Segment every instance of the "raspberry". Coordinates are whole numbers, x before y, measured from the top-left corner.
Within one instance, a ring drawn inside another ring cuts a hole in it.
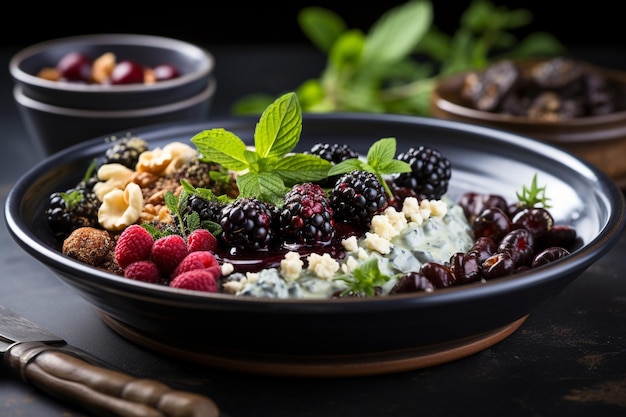
[[[178,265],[174,270],[171,276],[173,278],[183,273],[197,269],[208,269],[221,276],[221,269],[219,263],[211,252],[207,251],[196,251],[194,252],[190,252]]]
[[[124,269],[133,262],[145,260],[149,259],[154,242],[153,238],[148,231],[141,226],[136,224],[128,227],[121,234],[117,241],[114,253],[115,260],[122,269]]]
[[[217,248],[217,239],[212,233],[205,229],[197,229],[190,233],[187,239],[187,243],[189,252],[202,251],[209,251],[214,252]]]
[[[218,292],[217,280],[215,272],[210,269],[195,269],[183,273],[175,277],[169,284],[170,287],[194,290],[210,292]]]
[[[130,264],[124,269],[124,276],[127,278],[150,283],[158,283],[160,280],[160,272],[158,266],[152,261],[147,260],[145,261],[137,261]]]
[[[174,234],[162,237],[156,240],[153,245],[151,253],[152,261],[158,266],[160,271],[163,276],[169,276],[183,259],[187,256],[189,252],[185,240],[179,235]]]

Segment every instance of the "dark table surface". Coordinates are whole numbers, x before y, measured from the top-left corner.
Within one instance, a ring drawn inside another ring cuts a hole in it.
[[[264,377],[201,367],[139,347],[124,339],[104,324],[93,307],[15,244],[7,232],[3,211],[0,227],[0,304],[47,328],[76,346],[128,373],[141,377],[156,379],[174,388],[200,393],[213,398],[224,414],[231,417],[279,416],[437,416],[460,415],[505,416],[626,416],[626,257],[626,236],[608,253],[559,294],[532,312],[520,328],[506,339],[474,355],[439,366],[393,374],[367,377],[317,379]],[[306,46],[208,46],[216,55],[218,88],[211,116],[227,115],[234,100],[245,94],[262,91],[276,94],[296,87],[307,78],[318,76],[324,65],[323,57]],[[0,76],[0,130],[2,147],[0,169],[2,207],[13,182],[44,156],[27,136],[12,98],[12,83],[5,69]],[[62,417],[90,415],[74,405],[60,402],[22,382],[4,370],[0,370],[0,415]],[[626,71],[626,49],[623,45],[609,46],[588,45],[573,49],[575,57]],[[15,49],[4,47],[0,49],[0,66],[7,69],[9,58]]]

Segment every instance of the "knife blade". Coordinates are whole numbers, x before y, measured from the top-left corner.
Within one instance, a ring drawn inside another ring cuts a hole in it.
[[[175,417],[220,417],[219,408],[212,399],[198,394],[172,389],[168,386],[155,380],[138,378],[114,369],[81,350],[69,345],[66,341],[27,319],[0,305],[0,355],[3,355],[5,364],[24,381],[57,398],[74,403],[99,416],[142,417],[162,416]]]

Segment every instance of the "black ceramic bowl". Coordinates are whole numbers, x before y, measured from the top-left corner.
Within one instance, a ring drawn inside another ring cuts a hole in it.
[[[124,129],[152,124],[185,120],[201,120],[208,116],[216,88],[216,80],[214,75],[215,59],[209,51],[196,45],[177,39],[149,35],[116,33],[112,34],[92,34],[54,39],[29,46],[17,52],[10,60],[9,70],[14,82],[13,96],[22,119],[31,139],[48,155],[89,138]],[[53,81],[37,76],[43,68],[54,68],[63,57],[70,52],[81,52],[94,60],[106,53],[114,54],[117,62],[132,60],[147,68],[153,68],[161,64],[171,64],[181,73],[178,77],[147,84],[139,83],[113,85],[105,84]]]
[[[92,34],[53,39],[29,46],[17,52],[9,61],[9,71],[16,85],[21,86],[22,92],[26,97],[49,105],[74,109],[112,111],[147,108],[164,105],[188,99],[199,94],[206,89],[214,73],[215,61],[213,55],[205,49],[181,40],[151,35],[114,33],[115,34]],[[114,53],[118,63],[123,60],[133,60],[146,67],[153,68],[158,65],[168,63],[173,65],[181,72],[179,77],[150,84],[132,84],[108,85],[53,81],[37,76],[40,70],[56,66],[63,56],[71,52],[81,52],[94,60],[105,53]]]
[[[625,226],[625,204],[623,194],[605,174],[576,156],[546,144],[514,134],[473,125],[435,119],[393,115],[334,114],[304,115],[300,150],[307,150],[315,141],[346,143],[364,153],[377,138],[396,137],[399,151],[421,144],[440,150],[452,162],[453,172],[448,194],[454,200],[466,191],[498,193],[512,202],[517,192],[537,175],[553,202],[551,211],[558,222],[574,225],[583,243],[567,257],[540,268],[491,281],[422,293],[404,294],[385,297],[314,300],[243,298],[228,295],[187,291],[133,281],[84,265],[61,254],[47,225],[43,212],[50,193],[76,184],[93,158],[102,155],[107,146],[100,137],[53,155],[27,172],[11,190],[6,203],[6,219],[11,235],[28,253],[51,269],[62,280],[73,287],[101,313],[105,322],[121,335],[148,348],[210,366],[270,374],[317,376],[358,375],[390,372],[433,365],[466,356],[494,344],[516,330],[538,305],[548,301],[601,257],[617,242]],[[223,127],[251,144],[257,118],[240,117],[136,129],[133,133],[158,146],[175,140],[187,142],[193,135],[205,129]]]

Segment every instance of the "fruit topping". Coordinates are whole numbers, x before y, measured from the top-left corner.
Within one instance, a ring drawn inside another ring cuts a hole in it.
[[[107,52],[95,58],[79,51],[71,51],[63,56],[54,67],[44,67],[38,71],[37,76],[52,81],[62,81],[75,83],[109,85],[138,84],[150,84],[157,82],[175,79],[181,76],[180,70],[171,63],[163,63],[151,68],[144,65],[133,59],[126,59],[118,61],[115,53]]]
[[[451,177],[451,163],[439,150],[417,145],[396,156],[396,138],[377,139],[363,158],[346,145],[319,143],[303,154],[296,151],[303,120],[296,96],[292,92],[276,100],[261,117],[254,134],[254,147],[245,144],[238,136],[221,128],[202,131],[190,138],[196,149],[180,142],[171,142],[161,148],[150,148],[148,143],[134,136],[112,141],[101,159],[93,162],[76,188],[52,195],[46,211],[50,228],[63,244],[63,252],[79,261],[134,280],[184,289],[258,297],[307,298],[377,297],[410,292],[429,292],[461,285],[477,284],[542,266],[567,256],[579,242],[573,225],[557,223],[551,214],[545,187],[539,187],[537,176],[517,194],[517,201],[510,204],[500,195],[469,190],[454,201],[446,194]],[[113,202],[135,200],[127,206]],[[83,249],[78,241],[93,242]],[[124,214],[132,208],[132,217]]]

